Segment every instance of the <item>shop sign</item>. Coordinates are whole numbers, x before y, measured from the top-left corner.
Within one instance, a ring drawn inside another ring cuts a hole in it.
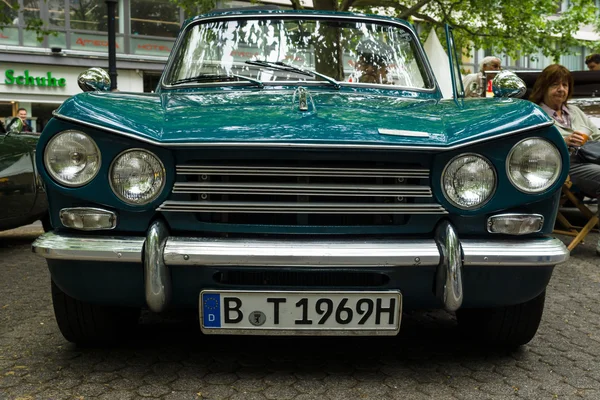
[[[154,40],[143,38],[139,38],[131,37],[131,43],[132,49],[135,54],[146,55],[167,56],[170,52],[175,41],[163,40]]]
[[[109,44],[107,40],[93,39],[86,39],[81,37],[77,37],[76,44],[83,46],[106,47],[108,47]],[[118,50],[120,48],[118,43],[116,42],[115,41],[115,46]]]
[[[28,86],[51,87],[66,87],[66,78],[57,78],[52,76],[52,72],[47,72],[45,76],[33,76],[29,74],[29,70],[24,70],[24,75],[15,75],[15,71],[11,69],[5,71],[5,78],[4,82],[8,85]]]

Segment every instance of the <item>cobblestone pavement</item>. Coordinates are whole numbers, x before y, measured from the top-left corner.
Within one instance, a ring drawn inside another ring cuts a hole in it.
[[[292,399],[299,400],[322,399],[503,399],[516,397],[531,399],[600,398],[600,265],[593,248],[599,235],[592,235],[585,244],[575,249],[569,262],[556,268],[547,292],[546,308],[541,326],[534,340],[519,350],[511,353],[477,347],[460,339],[453,316],[445,313],[412,313],[404,317],[399,337],[373,338],[279,338],[202,336],[195,316],[180,315],[159,319],[146,315],[133,340],[113,349],[79,349],[63,339],[54,320],[50,296],[49,277],[44,260],[30,253],[30,243],[41,231],[38,225],[0,233],[0,398],[15,399],[224,399],[237,400]]]

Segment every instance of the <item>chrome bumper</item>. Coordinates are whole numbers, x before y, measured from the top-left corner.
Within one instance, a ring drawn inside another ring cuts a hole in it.
[[[443,302],[447,310],[453,311],[459,308],[462,302],[462,268],[470,266],[553,266],[569,259],[569,251],[559,238],[539,238],[515,240],[460,240],[451,224],[443,221],[436,230],[434,239],[394,240],[389,239],[357,240],[267,239],[200,238],[192,237],[170,237],[166,225],[158,220],[150,228],[146,237],[93,237],[49,232],[36,239],[32,246],[32,251],[48,259],[67,260],[144,263],[146,298],[149,308],[156,312],[163,311],[169,305],[171,289],[169,266],[211,266],[316,267],[338,268],[359,267],[365,268],[388,267],[437,266],[435,282],[436,294]]]

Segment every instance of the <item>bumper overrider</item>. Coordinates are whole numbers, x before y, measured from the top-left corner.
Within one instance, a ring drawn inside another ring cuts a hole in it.
[[[555,238],[545,237],[510,240],[459,239],[451,223],[444,221],[437,226],[433,239],[350,239],[344,240],[211,238],[170,236],[167,225],[161,221],[156,221],[149,228],[146,237],[102,236],[93,237],[89,236],[49,232],[36,239],[32,246],[32,251],[48,259],[128,263],[143,263],[146,305],[154,312],[164,311],[169,305],[172,293],[170,266],[252,267],[273,268],[277,267],[368,268],[437,267],[433,284],[435,294],[442,302],[446,310],[454,311],[461,307],[463,300],[463,271],[470,266],[487,267],[544,267],[553,266],[569,259],[569,252],[563,242]]]

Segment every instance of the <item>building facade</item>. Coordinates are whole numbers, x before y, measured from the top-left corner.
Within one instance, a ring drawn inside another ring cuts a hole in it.
[[[106,0],[19,0],[19,10],[11,13],[12,24],[0,29],[0,119],[16,115],[18,108],[26,108],[33,127],[39,132],[51,117],[52,113],[65,99],[81,91],[77,84],[77,75],[91,67],[108,68],[107,6]],[[159,0],[118,0],[116,8],[116,27],[117,79],[118,89],[124,91],[153,91],[184,18],[183,12],[171,3]],[[38,40],[34,32],[26,29],[28,23],[37,18],[41,19],[53,33]]]

